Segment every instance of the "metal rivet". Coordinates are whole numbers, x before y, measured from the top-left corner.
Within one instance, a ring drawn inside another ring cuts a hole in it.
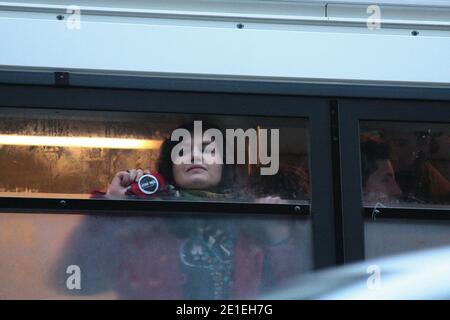
[[[59,204],[62,206],[64,206],[68,203],[64,200],[60,200]]]
[[[59,20],[64,20],[64,15],[57,15],[56,19],[57,18]]]
[[[238,30],[239,29],[243,29],[244,28],[244,24],[240,23],[238,24],[237,25]]]
[[[295,206],[294,209],[295,213],[301,213],[301,207],[299,206]]]
[[[416,30],[414,30],[410,33],[414,36],[420,35],[418,34],[420,33]]]

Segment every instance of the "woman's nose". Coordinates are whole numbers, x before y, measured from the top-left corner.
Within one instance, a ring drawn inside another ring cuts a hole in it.
[[[202,152],[202,148],[194,144],[193,148],[193,152],[191,154],[191,159],[192,163],[197,164],[201,164],[202,162],[203,156]]]

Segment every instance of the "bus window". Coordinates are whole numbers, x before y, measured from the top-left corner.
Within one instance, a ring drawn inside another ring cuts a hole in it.
[[[450,206],[450,131],[447,124],[411,123],[366,121],[361,123],[361,156],[363,200],[365,205],[373,205],[377,203],[389,206],[406,206],[430,208]]]
[[[107,112],[55,111],[12,109],[3,109],[0,127],[0,175],[0,196],[5,197],[128,200],[135,200],[264,202],[307,204],[309,200],[309,173],[306,119],[271,119],[260,117],[214,116]]]
[[[308,205],[310,200],[307,123],[306,119],[144,113],[22,109],[2,109],[0,163],[0,196],[11,198],[63,198],[88,199],[89,203],[115,200],[144,201],[150,207],[153,201],[237,202],[259,204],[296,204]],[[4,284],[0,291],[0,298],[71,298],[80,296],[84,298],[159,299],[225,299],[252,298],[277,287],[294,276],[312,270],[313,264],[311,219],[301,215],[277,215],[276,211],[263,215],[212,214],[171,212],[167,214],[130,211],[68,214],[64,212],[49,213],[39,209],[29,213],[0,212],[0,282]],[[136,185],[143,176],[155,177],[158,185],[154,193],[144,193],[152,185]],[[187,138],[172,141],[176,129]],[[229,147],[230,141],[242,138],[243,144]],[[223,163],[211,161],[217,155],[223,156]],[[198,145],[194,136],[201,132]],[[186,141],[194,142],[183,150]],[[219,140],[223,132],[223,149]]]
[[[363,202],[364,207],[371,212],[370,219],[366,219],[364,227],[365,231],[365,254],[368,259],[386,255],[450,244],[449,221],[442,218],[436,219],[440,214],[450,207],[450,131],[447,124],[431,123],[364,121],[360,124],[361,132],[360,136]],[[411,209],[419,209],[421,220],[413,213],[407,213]],[[384,219],[388,210],[390,215],[388,219]]]

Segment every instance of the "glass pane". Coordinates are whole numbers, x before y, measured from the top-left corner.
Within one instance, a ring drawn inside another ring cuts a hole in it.
[[[382,256],[393,255],[404,252],[443,246],[450,245],[450,221],[401,220],[367,220],[365,223],[365,253],[366,259],[376,258]]]
[[[0,112],[0,197],[70,198],[85,199],[158,200],[260,202],[306,204],[309,200],[309,179],[307,121],[303,119],[235,116],[207,116],[201,115],[125,112],[105,112],[3,108]]]
[[[360,140],[361,146],[361,158],[363,201],[366,206],[381,205],[392,207],[415,207],[438,208],[449,208],[450,204],[450,128],[448,124],[430,123],[418,123],[365,121],[360,124],[361,130]]]
[[[28,214],[0,213],[0,298],[16,299],[77,298],[132,299],[136,298],[161,299],[208,299],[249,298],[256,297],[281,285],[292,277],[312,269],[311,223],[309,219],[294,217],[279,217],[272,216],[256,217],[205,216],[201,217],[152,216],[112,216],[104,215],[88,216],[73,214]]]

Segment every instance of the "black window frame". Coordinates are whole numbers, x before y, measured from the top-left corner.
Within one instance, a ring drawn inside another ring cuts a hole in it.
[[[288,98],[304,102],[284,111],[284,115],[297,116],[300,109],[304,111],[301,115],[314,117],[314,125],[309,124],[310,167],[312,194],[311,207],[301,208],[301,214],[293,213],[295,206],[225,204],[203,203],[191,203],[183,207],[182,214],[196,215],[239,214],[273,214],[275,209],[287,209],[284,216],[312,217],[313,237],[314,268],[318,269],[364,259],[364,220],[370,213],[362,208],[360,181],[359,120],[432,122],[445,116],[450,119],[450,85],[392,82],[298,79],[278,79],[259,77],[114,72],[94,70],[87,72],[81,70],[19,67],[2,67],[0,71],[0,107],[66,108],[72,110],[108,110],[123,111],[123,106],[134,106],[125,99],[128,95],[141,96],[152,94],[165,101],[162,97],[178,100],[170,109],[152,108],[152,112],[175,112],[196,113],[182,108],[183,97],[189,97],[193,101],[202,96],[207,100],[219,95],[237,98],[243,96],[265,103],[264,98]],[[45,209],[46,213],[105,214],[114,209],[114,215],[141,215],[143,210],[129,210],[130,202],[113,201],[111,209],[101,203],[88,209],[77,201],[49,203],[48,199],[29,199],[33,202],[16,204],[13,199],[2,198],[0,202],[0,211],[35,212]],[[235,112],[223,103],[215,106],[229,115],[252,115],[283,114],[282,109],[273,110],[266,104],[264,108],[256,108],[249,105]],[[422,215],[418,212],[384,209],[382,218],[408,218],[412,212],[414,219],[447,219],[441,211]],[[178,203],[162,203],[153,214],[180,213]],[[206,111],[211,114],[206,106],[197,106],[199,113]],[[145,111],[128,109],[124,111]],[[409,107],[408,113],[402,112]]]
[[[360,144],[360,121],[374,121],[424,123],[450,123],[450,90],[446,89],[446,99],[396,99],[338,99],[339,117],[339,127],[341,163],[341,182],[343,187],[341,194],[342,231],[344,262],[356,261],[365,259],[365,246],[364,223],[366,219],[383,219],[434,220],[450,220],[450,208],[444,209],[427,208],[423,207],[399,208],[388,207],[384,208],[364,207],[362,202]]]
[[[177,215],[218,215],[257,215],[264,214],[272,216],[279,214],[304,218],[311,217],[314,270],[336,265],[336,248],[333,194],[333,185],[330,130],[329,99],[321,97],[309,97],[292,94],[256,93],[240,89],[236,90],[219,90],[220,84],[215,88],[202,89],[203,80],[185,80],[191,86],[195,85],[196,90],[183,88],[177,91],[172,87],[161,89],[158,85],[152,86],[154,79],[122,75],[107,77],[99,75],[80,75],[83,80],[77,84],[71,84],[67,79],[61,82],[61,77],[70,76],[65,73],[50,73],[42,75],[46,80],[39,79],[38,84],[14,83],[0,84],[0,107],[105,111],[114,111],[197,114],[206,115],[259,116],[276,117],[296,117],[308,120],[309,165],[311,186],[311,205],[278,205],[274,204],[173,202],[158,201],[151,211],[155,216],[170,213]],[[92,200],[22,198],[0,198],[0,211],[5,212],[94,214],[130,215],[149,214],[149,208],[141,201]],[[139,81],[145,83],[147,87],[143,88],[136,85]],[[26,77],[26,73],[16,73],[17,78]],[[120,85],[110,85],[115,79]],[[76,79],[76,75],[71,74],[69,79]]]

